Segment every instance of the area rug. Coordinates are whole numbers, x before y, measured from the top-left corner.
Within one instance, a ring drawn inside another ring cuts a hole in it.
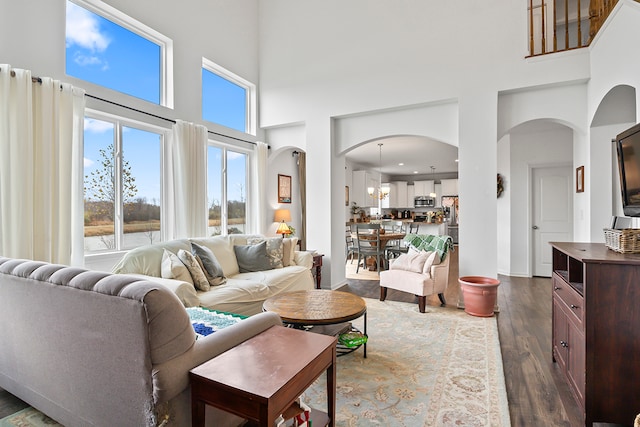
[[[0,427],[63,427],[63,426],[30,406],[18,412],[4,418],[0,419]]]
[[[487,318],[473,317],[458,309],[427,306],[427,313],[419,313],[417,304],[365,299],[367,304],[367,359],[361,349],[337,359],[337,380],[336,425],[341,427],[370,426],[476,426],[509,427],[510,421],[496,321],[495,317]],[[326,411],[326,379],[323,374],[303,396],[305,403]],[[362,327],[362,319],[353,322],[355,326]]]

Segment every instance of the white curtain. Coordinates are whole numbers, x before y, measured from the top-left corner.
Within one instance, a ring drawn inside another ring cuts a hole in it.
[[[178,120],[174,126],[168,144],[167,156],[168,162],[164,185],[165,197],[165,217],[163,221],[166,240],[193,237],[201,237],[207,234],[207,211],[206,178],[207,174],[206,165],[208,132],[206,127]]]
[[[32,82],[31,71],[13,68],[6,64],[0,64],[0,255],[16,258],[26,258],[61,264],[83,266],[83,131],[85,99],[83,90],[50,78],[42,78],[42,83]]]
[[[267,176],[268,145],[263,142],[256,142],[254,160],[251,173],[253,185],[250,221],[251,219],[250,229],[257,234],[265,234],[267,220],[266,212]]]

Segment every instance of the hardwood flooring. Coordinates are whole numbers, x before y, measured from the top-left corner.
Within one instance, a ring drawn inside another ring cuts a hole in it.
[[[578,406],[571,395],[559,371],[551,359],[551,281],[547,278],[520,278],[500,276],[501,284],[498,291],[498,301],[500,309],[497,318],[511,421],[513,427],[553,427],[557,426],[576,427],[583,425]],[[379,287],[377,281],[365,280],[350,280],[340,290],[351,292],[364,297],[379,298]],[[458,263],[457,252],[453,252],[450,264],[449,285],[445,293],[448,307],[456,307],[458,296],[457,284],[458,272]],[[27,405],[0,388],[0,418],[20,410]],[[412,295],[389,289],[387,299],[408,302],[417,304],[417,298]],[[434,295],[427,299],[427,305],[439,306],[438,296]]]

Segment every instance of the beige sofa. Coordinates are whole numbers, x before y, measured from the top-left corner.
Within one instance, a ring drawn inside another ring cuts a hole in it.
[[[32,261],[0,257],[0,342],[0,386],[67,427],[106,426],[191,426],[189,370],[280,322],[280,318],[272,313],[261,313],[198,340],[185,309],[174,293],[161,286],[126,275],[117,275]],[[207,426],[236,426],[244,420],[207,406]]]
[[[201,306],[215,310],[246,315],[251,315],[261,312],[264,300],[279,293],[300,290],[314,289],[314,280],[310,269],[313,264],[313,258],[310,253],[296,250],[296,239],[268,238],[282,240],[284,260],[284,267],[241,273],[235,251],[233,246],[248,245],[251,240],[267,239],[259,235],[233,234],[233,235],[202,238],[181,239],[144,246],[129,251],[111,271],[120,274],[131,274],[162,285],[174,292],[186,307]],[[226,276],[226,283],[218,286],[213,286],[207,291],[197,291],[193,284],[181,280],[162,278],[161,265],[165,248],[172,253],[177,253],[181,250],[190,251],[192,242],[206,247],[211,250]]]

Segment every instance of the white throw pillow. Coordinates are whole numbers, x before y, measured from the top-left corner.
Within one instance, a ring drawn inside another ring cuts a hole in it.
[[[294,237],[292,238],[283,238],[283,266],[285,267],[295,265],[294,258],[295,260],[295,253],[298,239]]]
[[[433,251],[435,252],[426,252],[430,254],[425,261],[423,268],[423,274],[425,274],[431,277],[431,267],[440,263],[440,258],[437,252]]]
[[[165,249],[164,248],[161,266],[161,278],[180,280],[189,283],[193,285],[193,280],[187,268],[177,255]]]
[[[404,270],[413,272],[418,273],[423,273],[425,263],[429,257],[434,252],[414,251],[410,251],[405,254],[401,254],[390,266],[390,270]]]

